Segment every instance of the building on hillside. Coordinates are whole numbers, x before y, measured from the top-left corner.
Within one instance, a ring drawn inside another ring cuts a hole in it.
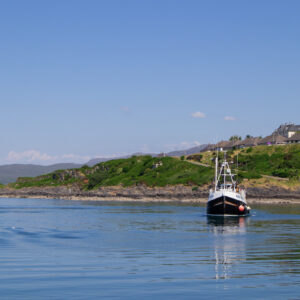
[[[300,143],[300,132],[298,132],[291,137],[287,139],[287,143]]]
[[[218,142],[215,146],[215,150],[221,151],[224,150],[228,143],[229,145],[230,141],[222,141]]]
[[[292,123],[287,123],[279,126],[279,128],[275,130],[273,134],[275,134],[275,133],[283,136],[287,138],[289,138],[291,137],[299,131],[300,131],[300,125],[296,125]]]
[[[273,133],[273,134],[262,139],[258,142],[258,145],[282,145],[287,143],[287,138],[279,134],[275,133]]]
[[[223,150],[230,150],[234,148],[234,147],[238,148],[239,147],[239,143],[242,141],[238,140],[230,140],[232,141],[228,141],[228,143],[223,146]]]
[[[240,140],[237,146],[240,148],[250,147],[257,146],[259,142],[262,139],[259,137],[249,137],[251,138],[247,138],[241,141]]]

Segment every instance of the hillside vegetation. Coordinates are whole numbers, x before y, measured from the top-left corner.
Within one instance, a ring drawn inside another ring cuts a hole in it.
[[[300,178],[300,144],[296,144],[294,145],[262,146],[252,147],[227,151],[226,154],[227,159],[231,164],[233,169],[238,169],[240,178],[259,178],[263,175],[275,176],[283,178],[298,179]],[[209,164],[213,166],[214,159],[218,153],[214,152],[206,152],[202,154],[187,156],[187,159],[190,160]],[[222,159],[225,153],[219,152],[218,154],[220,159]]]
[[[37,186],[44,186],[77,185],[84,189],[92,189],[104,186],[108,186],[121,185],[125,187],[142,184],[149,186],[161,186],[181,184],[188,185],[200,185],[211,182],[213,178],[214,171],[210,168],[196,166],[180,160],[170,157],[154,158],[150,156],[135,156],[127,159],[121,159],[100,163],[92,167],[84,166],[82,168],[67,170],[59,170],[46,175],[39,176],[34,178],[26,177],[19,178],[16,183],[10,185],[11,187],[18,188]]]
[[[22,177],[18,179],[16,183],[8,185],[14,188],[53,186],[70,186],[75,185],[85,190],[90,190],[105,186],[131,186],[143,184],[152,187],[157,186],[161,187],[180,184],[194,186],[199,186],[212,183],[214,175],[214,160],[217,154],[215,151],[211,151],[178,158],[168,157],[154,158],[150,156],[136,156],[126,159],[118,159],[100,163],[92,167],[86,166],[75,169],[55,171],[51,173],[32,178],[30,177]],[[260,146],[249,148],[231,150],[226,153],[227,159],[232,165],[233,172],[238,173],[238,181],[246,185],[250,183],[261,184],[285,185],[287,187],[294,186],[300,186],[300,144],[296,145],[274,146]],[[224,154],[219,152],[219,158],[222,159]]]
[[[299,179],[300,177],[300,145],[288,145],[286,146],[275,146],[271,147],[267,146],[262,146],[245,149],[244,151],[240,152],[237,157],[237,153],[232,152],[232,156],[235,162],[238,160],[240,169],[246,171],[250,172],[254,172],[257,174],[261,174],[282,177],[282,178]]]

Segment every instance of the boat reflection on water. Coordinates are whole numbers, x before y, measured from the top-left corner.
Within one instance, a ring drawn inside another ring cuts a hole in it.
[[[246,233],[247,225],[250,221],[249,217],[235,217],[213,216],[207,216],[207,221],[208,229],[213,235],[214,258],[213,259],[215,263],[215,279],[226,279],[231,278],[234,274],[238,274],[241,266],[246,260]]]
[[[236,216],[218,216],[208,215],[207,217],[207,221],[208,227],[210,232],[227,234],[231,235],[245,233],[246,231],[246,226],[249,222],[249,217],[241,216],[242,217]]]

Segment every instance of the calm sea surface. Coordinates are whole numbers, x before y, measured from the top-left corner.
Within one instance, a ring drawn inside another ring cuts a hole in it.
[[[300,206],[284,205],[255,207],[252,216],[247,218],[208,218],[205,214],[205,206],[176,204],[111,203],[34,199],[2,199],[0,201],[0,299],[96,299],[102,298],[127,299],[214,299],[218,297],[225,299],[300,299]]]

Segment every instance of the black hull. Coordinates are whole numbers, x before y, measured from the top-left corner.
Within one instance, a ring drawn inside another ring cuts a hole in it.
[[[207,205],[207,214],[210,215],[223,215],[240,216],[244,216],[249,215],[250,211],[249,209],[248,211],[247,205],[242,201],[231,198],[226,196],[222,196],[222,197],[217,198],[208,202]]]

